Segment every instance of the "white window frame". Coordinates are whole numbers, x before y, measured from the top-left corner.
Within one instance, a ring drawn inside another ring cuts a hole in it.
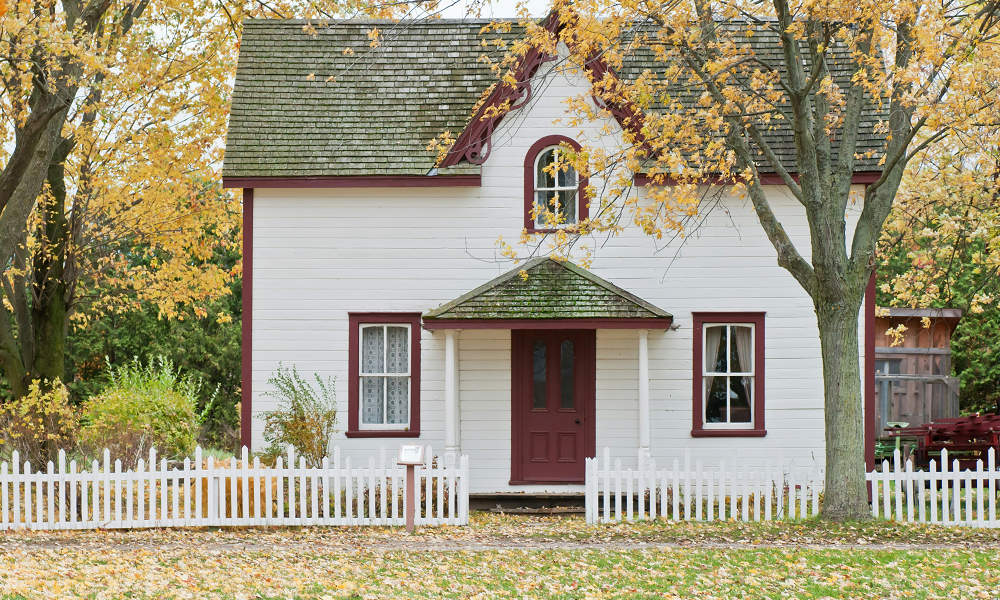
[[[547,203],[543,206],[538,206],[538,192],[548,192],[548,197],[555,195],[557,208],[561,212],[562,208],[557,191],[573,191],[576,205],[575,220],[570,222],[557,223],[556,228],[566,227],[578,224],[580,219],[579,208],[579,196],[580,176],[573,168],[576,182],[571,186],[567,185],[559,186],[559,171],[553,172],[555,187],[540,187],[538,179],[539,162],[544,155],[551,150],[555,151],[553,156],[556,163],[560,163],[560,155],[566,151],[558,144],[542,148],[536,155],[534,161],[533,176],[534,180],[532,202],[538,212],[534,219],[535,229],[549,229],[554,226],[541,219],[549,212]]]
[[[707,429],[718,429],[722,430],[733,429],[742,430],[755,426],[756,415],[755,410],[755,392],[757,362],[756,355],[757,344],[755,323],[741,322],[707,322],[702,324],[702,382],[701,386],[702,402],[702,428]],[[732,340],[731,327],[750,327],[752,342],[752,356],[751,361],[754,368],[750,371],[721,373],[708,370],[709,362],[705,356],[707,333],[707,328],[726,326],[726,356],[730,358]],[[708,392],[705,385],[705,379],[705,377],[726,377],[727,403],[727,418],[731,420],[731,399],[728,392],[731,388],[729,379],[733,377],[750,377],[749,392],[749,398],[750,418],[749,422],[709,422],[707,417],[708,401]]]
[[[358,424],[359,430],[409,430],[412,418],[412,379],[411,375],[414,349],[413,348],[411,323],[366,323],[359,325],[358,337]],[[378,377],[382,378],[383,394],[383,420],[388,421],[388,398],[387,381],[389,377],[405,377],[407,381],[407,422],[395,424],[386,422],[381,423],[365,423],[364,418],[364,378],[371,378]],[[400,372],[389,373],[384,371],[388,363],[388,352],[389,348],[387,331],[388,327],[405,327],[407,332],[407,341],[408,357],[406,373]],[[364,373],[364,330],[370,328],[382,328],[383,341],[383,373]]]

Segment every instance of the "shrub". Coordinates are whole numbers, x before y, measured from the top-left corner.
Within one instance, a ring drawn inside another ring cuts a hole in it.
[[[234,450],[239,447],[240,435],[240,419],[238,407],[238,403],[234,404],[231,397],[219,392],[221,388],[218,385],[205,401],[199,415],[199,419],[202,425],[199,440],[203,446],[228,450]]]
[[[278,400],[278,409],[264,414],[264,438],[271,444],[266,454],[273,456],[283,453],[285,445],[291,445],[310,465],[318,466],[326,455],[330,438],[335,432],[336,404],[333,378],[324,379],[315,373],[315,387],[300,376],[294,366],[289,369],[280,365],[268,380],[273,390],[263,394]]]
[[[82,425],[79,436],[81,450],[86,456],[97,458],[106,446],[114,458],[120,458],[126,468],[133,468],[140,457],[147,455],[151,447],[155,447],[161,457],[178,458],[193,453],[200,424],[196,409],[200,381],[179,372],[170,361],[161,357],[143,365],[137,360],[119,367],[109,367],[110,380],[100,393],[88,399],[83,406]]]
[[[52,384],[35,380],[31,382],[27,395],[9,400],[0,405],[0,453],[7,457],[15,451],[19,452],[19,461],[29,461],[36,469],[42,469],[49,460],[55,460],[60,449],[69,449],[74,440],[78,424],[77,417],[69,402],[69,392],[60,380],[56,379]]]

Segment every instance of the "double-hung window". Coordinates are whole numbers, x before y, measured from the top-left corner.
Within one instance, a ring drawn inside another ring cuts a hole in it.
[[[764,317],[762,313],[694,313],[695,348],[694,401],[693,435],[764,435],[763,370],[763,345]]]
[[[348,435],[417,435],[419,431],[419,315],[391,313],[352,313],[350,317],[351,337],[349,417]]]

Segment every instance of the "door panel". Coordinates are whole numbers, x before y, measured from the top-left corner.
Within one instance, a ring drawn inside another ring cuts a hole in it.
[[[595,331],[523,331],[515,330],[512,334],[512,483],[582,483],[585,475],[585,458],[594,454],[595,434],[594,403],[595,375]]]

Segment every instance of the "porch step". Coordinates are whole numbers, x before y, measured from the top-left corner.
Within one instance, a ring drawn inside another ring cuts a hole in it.
[[[470,509],[497,513],[516,514],[583,514],[585,509],[585,498],[583,494],[553,494],[531,495],[530,494],[500,494],[476,496],[470,496]]]

